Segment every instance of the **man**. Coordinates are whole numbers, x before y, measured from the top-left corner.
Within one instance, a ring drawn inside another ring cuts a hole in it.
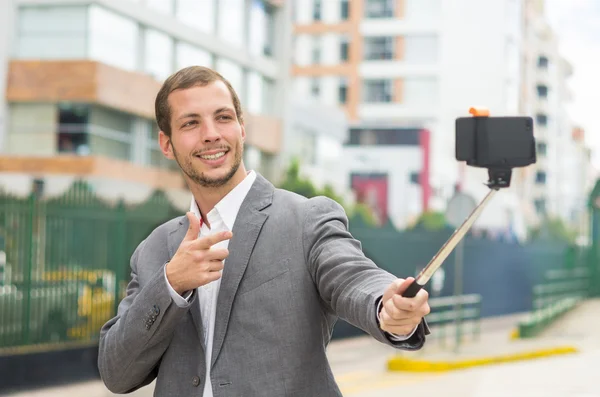
[[[310,199],[276,188],[257,172],[247,172],[242,161],[243,145],[246,136],[240,102],[231,85],[219,74],[204,67],[190,67],[181,70],[166,80],[157,96],[155,107],[162,151],[167,158],[176,160],[193,195],[190,212],[158,227],[138,246],[131,258],[132,279],[116,316],[104,325],[100,333],[99,368],[103,381],[113,393],[128,393],[156,380],[155,396],[246,396],[277,397],[341,396],[326,358],[326,349],[335,321],[339,317],[364,330],[379,341],[399,349],[414,350],[421,348],[429,331],[423,317],[429,313],[427,291],[421,290],[413,299],[400,296],[414,279],[401,280],[380,269],[363,255],[360,244],[347,231],[347,219],[340,204],[323,197]]]

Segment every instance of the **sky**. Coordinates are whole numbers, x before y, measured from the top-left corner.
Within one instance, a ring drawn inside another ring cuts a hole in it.
[[[584,128],[586,135],[586,140],[594,153],[593,161],[596,168],[600,170],[600,0],[546,0],[546,15],[550,24],[556,33],[559,41],[559,52],[573,65],[573,74],[569,80],[569,86],[573,94],[573,100],[567,108],[573,122]]]

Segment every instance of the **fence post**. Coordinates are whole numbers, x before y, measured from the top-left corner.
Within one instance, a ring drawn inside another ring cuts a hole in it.
[[[114,241],[116,246],[115,245],[116,259],[117,259],[113,265],[115,274],[114,309],[114,314],[116,316],[121,298],[121,289],[123,266],[128,266],[128,263],[126,259],[125,246],[126,232],[126,208],[123,200],[121,198],[116,208],[116,237]]]
[[[23,290],[24,303],[23,307],[24,311],[24,319],[23,323],[25,326],[23,330],[23,338],[24,344],[29,344],[30,340],[31,310],[31,292],[32,294],[31,282],[34,257],[35,257],[34,231],[35,213],[37,199],[35,193],[31,193],[27,202],[26,214],[27,226],[25,235],[26,243],[26,269],[24,269],[24,292]]]

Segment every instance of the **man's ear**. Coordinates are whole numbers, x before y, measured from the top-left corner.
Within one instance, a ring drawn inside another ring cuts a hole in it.
[[[174,159],[173,151],[172,149],[171,138],[168,137],[163,131],[159,131],[159,144],[162,152],[165,157],[169,159]]]
[[[242,142],[245,142],[246,134],[245,130],[245,126],[242,122],[241,127],[241,132]]]

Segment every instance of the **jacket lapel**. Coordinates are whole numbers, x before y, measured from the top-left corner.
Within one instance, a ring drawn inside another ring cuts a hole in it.
[[[241,206],[232,230],[233,235],[228,247],[229,255],[225,262],[217,303],[216,320],[214,334],[211,369],[217,359],[223,344],[230,316],[233,301],[240,282],[245,272],[249,259],[262,227],[268,216],[262,210],[271,204],[274,189],[273,185],[257,173],[257,178]]]
[[[189,227],[189,222],[187,217],[183,216],[177,227],[170,232],[168,240],[169,257],[172,258],[183,240]],[[193,321],[193,323],[197,330],[201,343],[202,353],[205,354],[204,335],[201,316],[200,305],[197,299],[191,304],[190,311]]]

